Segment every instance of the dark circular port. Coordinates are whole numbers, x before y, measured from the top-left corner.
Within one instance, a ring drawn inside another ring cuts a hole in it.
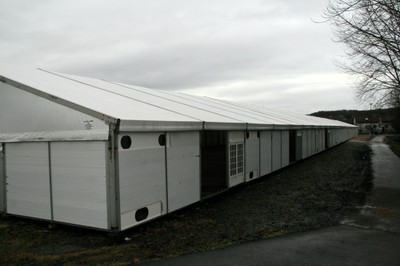
[[[158,141],[160,146],[165,146],[166,142],[166,139],[165,134],[163,134],[159,136]]]
[[[252,172],[250,172],[249,177],[251,180],[254,176],[254,173]]]
[[[129,149],[131,146],[132,142],[130,136],[123,136],[121,139],[121,147],[124,149]]]
[[[143,221],[144,220],[148,218],[149,212],[149,211],[147,207],[143,207],[145,208],[138,209],[135,214],[135,218],[137,222]]]

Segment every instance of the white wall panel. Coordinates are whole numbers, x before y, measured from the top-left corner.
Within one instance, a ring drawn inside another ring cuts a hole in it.
[[[315,131],[315,152],[318,153],[321,151],[320,144],[321,144],[320,141],[320,131],[321,130],[317,129]]]
[[[306,129],[303,130],[302,139],[302,155],[303,155],[302,157],[303,159],[308,157],[309,156],[308,151],[308,130]]]
[[[102,141],[91,142],[83,141],[81,142],[55,142],[51,143],[52,183],[53,207],[54,220],[56,221],[87,226],[104,229],[108,229],[107,208],[106,175],[106,143]]]
[[[311,129],[307,130],[307,152],[308,156],[310,156],[314,155],[313,150],[313,142],[315,143],[315,138],[313,141],[312,133],[312,131],[314,130]]]
[[[3,147],[1,143],[0,144],[0,212],[5,212],[6,207],[5,204],[5,190],[6,192],[5,185],[5,175],[4,170],[5,172],[4,164],[4,160]]]
[[[272,144],[271,140],[272,136],[272,132],[270,131],[261,131],[260,134],[260,176],[262,176],[268,174],[272,172],[272,157],[271,159],[272,151]]]
[[[257,131],[250,131],[246,133],[245,146],[245,162],[246,168],[245,166],[246,172],[246,181],[252,180],[258,178],[259,176],[260,153],[260,142]]]
[[[228,134],[228,142],[233,143],[243,142],[244,140],[244,132],[242,131],[230,131],[226,134]]]
[[[174,132],[168,133],[168,138],[169,144],[167,148],[167,173],[168,195],[168,211],[170,212],[191,204],[200,200],[200,148],[199,131],[193,131],[191,132]]]
[[[42,142],[36,143],[8,143],[5,145],[6,149],[6,165],[7,187],[7,213],[43,219],[51,219],[50,187],[48,147],[48,143]]]
[[[137,133],[121,134],[119,137],[119,150],[118,154],[119,166],[119,179],[120,201],[121,223],[121,229],[127,228],[156,217],[166,213],[166,173],[165,146],[160,146],[159,139],[164,133],[158,132],[150,133]],[[136,213],[146,207],[149,213],[145,219],[136,219]],[[121,148],[121,141],[124,136],[129,137],[131,141],[130,147],[125,149]]]
[[[282,167],[282,163],[281,159],[282,155],[281,133],[280,131],[273,131],[272,134],[272,171],[275,171],[281,168]]]
[[[330,129],[330,147],[332,147],[336,145],[336,129]]]
[[[313,155],[317,153],[316,148],[316,129],[312,129],[311,131],[310,129],[311,135],[311,154]]]
[[[320,151],[323,151],[325,148],[324,138],[325,138],[324,136],[325,130],[321,129],[318,131],[320,132],[319,135],[319,143]]]

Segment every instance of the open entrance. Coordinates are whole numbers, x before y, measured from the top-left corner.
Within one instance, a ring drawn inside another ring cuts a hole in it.
[[[289,163],[292,163],[296,161],[296,137],[297,135],[296,130],[290,130],[289,133]]]
[[[201,198],[211,195],[228,188],[227,168],[226,149],[226,135],[224,131],[203,131],[201,137],[201,155],[202,153],[201,162]]]

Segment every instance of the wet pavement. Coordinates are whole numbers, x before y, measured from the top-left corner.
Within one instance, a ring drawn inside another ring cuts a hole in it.
[[[374,177],[373,182],[373,188],[367,199],[366,204],[360,208],[360,212],[347,220],[343,221],[342,224],[347,224],[363,228],[384,230],[387,231],[400,233],[400,158],[396,156],[384,142],[384,136],[381,135],[374,138],[369,142],[373,153],[372,160],[373,173]]]
[[[250,242],[230,247],[224,249],[188,255],[181,257],[162,260],[144,265],[240,265],[352,265],[399,265],[400,259],[399,249],[400,245],[400,239],[399,235],[379,230],[369,230],[343,225],[342,225],[315,231],[294,234],[279,238],[254,242]]]
[[[146,265],[400,265],[400,158],[395,155],[384,142],[384,136],[378,136],[370,141],[372,152],[372,163],[374,175],[372,192],[368,195],[365,205],[359,207],[360,211],[343,221],[340,225],[319,230],[294,234],[279,238],[245,243],[217,250],[194,254],[147,263]]]

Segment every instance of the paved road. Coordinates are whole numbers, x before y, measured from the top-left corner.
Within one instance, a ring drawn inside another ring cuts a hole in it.
[[[145,265],[400,265],[400,158],[393,154],[383,140],[385,136],[376,136],[370,143],[373,152],[372,161],[374,175],[373,188],[367,199],[365,206],[360,207],[360,212],[342,222],[341,225],[310,232],[294,234],[279,238],[246,243],[222,249],[152,262]]]

